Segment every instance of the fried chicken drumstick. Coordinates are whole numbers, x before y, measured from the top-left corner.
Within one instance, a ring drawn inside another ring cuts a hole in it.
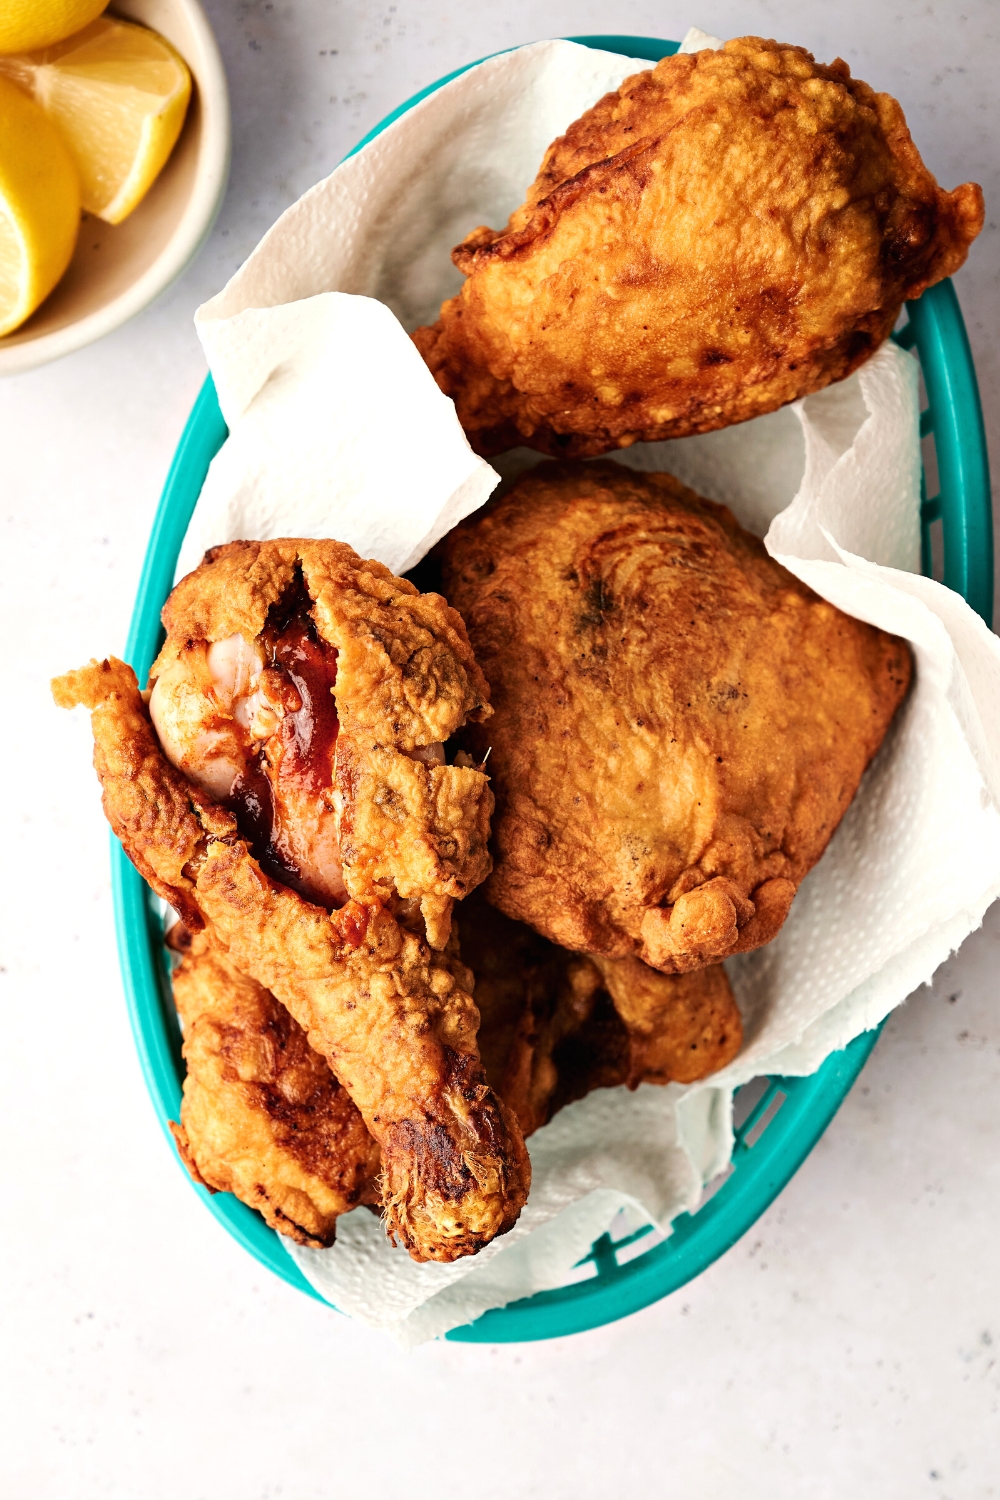
[[[207,929],[192,935],[179,923],[168,934],[168,945],[183,956],[173,975],[174,998],[184,1029],[185,1078],[180,1124],[170,1124],[179,1152],[194,1179],[215,1191],[229,1191],[260,1212],[271,1227],[301,1244],[317,1247],[333,1244],[338,1216],[359,1204],[378,1206],[379,1151],[352,1100],[296,1021],[267,990],[239,971]],[[502,915],[475,892],[459,911],[462,956],[474,974],[474,996],[480,1017],[478,1044],[488,1084],[516,1115],[525,1138],[549,1121],[559,1109],[599,1087],[694,1081],[727,1064],[740,1048],[741,1019],[721,965],[681,976],[664,976],[634,960],[593,959],[558,948],[529,928]]]
[[[551,145],[524,202],[503,230],[476,228],[452,256],[468,279],[433,326],[416,330],[414,340],[478,452],[488,457],[523,443],[558,457],[596,456],[639,440],[660,440],[713,430],[765,413],[849,375],[889,336],[903,302],[957,270],[983,223],[983,196],[975,183],[944,193],[920,159],[897,101],[852,78],[845,62],[821,66],[803,49],[745,36],[716,51],[670,56],[600,100]]]
[[[235,964],[286,1006],[350,1094],[381,1151],[386,1226],[416,1259],[451,1260],[474,1252],[513,1224],[526,1198],[531,1170],[515,1118],[487,1087],[476,1047],[477,1015],[462,967],[444,953],[452,905],[486,874],[490,792],[482,772],[444,764],[444,743],[466,719],[488,714],[487,693],[459,617],[437,595],[426,595],[337,542],[281,541],[219,548],[175,589],[163,613],[168,639],[151,673],[152,695],[148,711],[130,667],[109,658],[54,682],[57,703],[91,708],[97,768],[109,821],[138,869],[195,932],[209,924]]]
[[[526,474],[503,499],[455,528],[443,548],[444,588],[463,615],[495,708],[488,729],[470,726],[465,735],[474,755],[493,745],[495,870],[484,888],[491,903],[564,946],[614,959],[637,958],[666,974],[682,974],[765,944],[779,931],[800,881],[819,858],[846,810],[910,683],[911,659],[905,643],[839,612],[775,563],[724,507],[701,499],[667,474],[638,474],[612,462],[543,464]]]

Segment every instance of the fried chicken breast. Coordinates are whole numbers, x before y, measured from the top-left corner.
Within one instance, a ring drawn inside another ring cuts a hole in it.
[[[637,958],[666,974],[682,974],[769,942],[783,923],[798,884],[823,853],[908,688],[912,664],[906,643],[840,613],[778,565],[724,507],[701,499],[667,474],[638,474],[611,462],[540,465],[521,478],[505,497],[452,531],[443,551],[444,587],[462,615],[490,686],[494,717],[466,732],[474,755],[493,749],[495,869],[484,890],[495,906],[566,947],[615,959]]]
[[[283,1003],[350,1094],[381,1151],[386,1225],[416,1259],[450,1260],[473,1252],[513,1224],[527,1195],[530,1169],[517,1121],[487,1086],[475,1042],[478,1018],[463,967],[445,954],[452,902],[485,875],[490,793],[481,771],[442,764],[442,745],[464,720],[487,713],[486,690],[458,616],[437,596],[428,596],[338,543],[289,541],[223,547],[177,587],[165,611],[167,642],[151,674],[155,684],[180,665],[157,712],[175,755],[191,754],[191,777],[165,755],[131,669],[112,658],[68,674],[52,685],[57,703],[91,708],[96,762],[109,821],[135,865],[194,932],[210,924],[235,965]],[[302,879],[302,846],[330,878],[315,900],[278,878],[287,861]],[[240,666],[226,674],[210,656],[219,642],[241,663],[244,650],[258,653],[257,688],[245,695]],[[331,902],[332,841],[348,900]],[[248,769],[258,774],[256,804],[239,786]],[[320,706],[328,693],[336,705],[335,725]],[[325,765],[333,795],[316,782]],[[432,764],[419,753],[437,747]]]
[[[172,976],[174,999],[184,1030],[183,1056],[187,1067],[180,1123],[170,1122],[176,1145],[192,1176],[212,1191],[229,1191],[260,1212],[272,1228],[303,1245],[320,1247],[334,1243],[337,1217],[361,1203],[379,1204],[379,1151],[353,1101],[320,1055],[311,1048],[305,1032],[272,994],[236,968],[225,952],[211,945],[206,931],[191,935],[179,925],[181,959]]]
[[[662,440],[720,428],[765,413],[851,374],[890,333],[903,302],[958,269],[984,221],[983,195],[976,183],[942,191],[915,149],[898,102],[852,77],[844,61],[820,65],[803,49],[745,36],[717,50],[667,57],[600,100],[551,145],[524,202],[503,230],[476,228],[452,254],[467,280],[433,325],[413,335],[440,388],[452,398],[474,449],[487,457],[523,443],[558,457],[594,456],[642,440]]]

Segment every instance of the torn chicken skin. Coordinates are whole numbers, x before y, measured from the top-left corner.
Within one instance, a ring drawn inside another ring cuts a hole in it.
[[[329,910],[372,896],[406,912],[419,908],[428,942],[439,949],[447,942],[452,904],[488,874],[487,835],[491,803],[486,778],[471,766],[447,767],[443,740],[453,726],[441,715],[451,690],[471,685],[448,682],[455,663],[439,652],[430,669],[439,700],[428,722],[400,728],[384,721],[355,727],[357,688],[346,674],[338,684],[339,650],[321,628],[300,567],[288,568],[264,550],[285,545],[237,543],[215,550],[206,564],[179,584],[163,612],[169,636],[150,674],[149,712],[161,745],[171,762],[231,812],[266,873]],[[270,573],[272,600],[262,614],[220,638],[213,638],[226,624],[213,622],[211,637],[201,634],[204,592],[221,588],[233,597],[236,574],[246,568],[248,582],[261,567]],[[475,686],[471,718],[490,713],[479,685]],[[379,810],[358,805],[371,798]],[[443,738],[428,738],[440,726]]]
[[[188,643],[153,684],[148,708],[161,744],[172,763],[234,812],[240,829],[270,875],[322,905],[335,908],[347,901],[340,851],[335,763],[339,724],[334,696],[338,651],[319,637],[300,588],[299,597],[271,614],[262,634],[253,644],[238,633],[213,644],[201,641]]]

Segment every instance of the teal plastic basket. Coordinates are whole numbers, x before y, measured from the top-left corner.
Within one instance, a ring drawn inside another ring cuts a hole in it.
[[[577,1332],[618,1319],[671,1293],[702,1272],[746,1232],[794,1174],[833,1117],[872,1050],[878,1033],[872,1030],[831,1056],[813,1076],[758,1079],[736,1097],[736,1144],[729,1176],[697,1212],[679,1217],[669,1238],[643,1246],[651,1225],[616,1240],[603,1234],[580,1266],[592,1273],[573,1283],[491,1311],[446,1336],[453,1340],[484,1342],[534,1340]],[[893,337],[919,356],[928,403],[921,420],[921,436],[933,443],[940,490],[921,505],[924,572],[935,570],[990,624],[992,619],[993,537],[985,437],[974,369],[959,306],[951,282],[943,282],[907,307],[908,321]],[[112,840],[112,880],[119,955],[132,1028],[145,1080],[171,1150],[175,1151],[166,1121],[179,1118],[184,1069],[161,921],[153,896],[116,841]],[[126,649],[126,657],[144,682],[162,639],[160,611],[170,589],[182,540],[211,461],[228,435],[210,377],[195,403],[173,459],[150,536]],[[229,1194],[212,1195],[191,1182],[211,1213],[250,1254],[294,1287],[322,1301],[262,1217]],[[653,61],[677,51],[678,43],[638,37],[590,36],[571,38],[585,45]],[[413,96],[366,136],[355,151],[427,95],[467,70],[463,67]]]

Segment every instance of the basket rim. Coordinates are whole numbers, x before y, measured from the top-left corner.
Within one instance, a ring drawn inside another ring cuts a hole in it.
[[[790,1180],[834,1116],[875,1045],[881,1027],[862,1034],[807,1077],[772,1079],[769,1099],[779,1090],[786,1100],[760,1139],[750,1146],[738,1133],[732,1175],[700,1210],[675,1219],[670,1237],[620,1266],[611,1258],[614,1274],[595,1276],[488,1311],[470,1324],[449,1330],[445,1338],[466,1342],[530,1341],[582,1331],[619,1319],[675,1291],[706,1269],[744,1234]],[[897,341],[918,345],[935,422],[942,493],[924,503],[925,560],[930,561],[929,528],[940,519],[944,538],[945,582],[966,598],[989,623],[992,611],[992,523],[984,432],[971,354],[952,284],[945,281],[908,306],[910,322]],[[144,882],[112,835],[112,890],[119,959],[131,1026],[146,1086],[171,1150],[188,1183],[231,1236],[258,1261],[293,1286],[329,1307],[260,1216],[230,1194],[212,1194],[192,1181],[179,1158],[167,1121],[178,1117],[183,1073],[178,1025],[171,998],[161,924]],[[210,374],[200,390],[173,457],[152,527],[124,654],[143,681],[159,647],[159,611],[170,589],[181,541],[209,464],[228,434]],[[566,40],[653,61],[677,51],[678,43],[643,37],[587,35]],[[473,61],[425,87],[388,114],[348,154],[354,154],[425,97],[478,64]],[[741,1128],[745,1138],[754,1117]]]

